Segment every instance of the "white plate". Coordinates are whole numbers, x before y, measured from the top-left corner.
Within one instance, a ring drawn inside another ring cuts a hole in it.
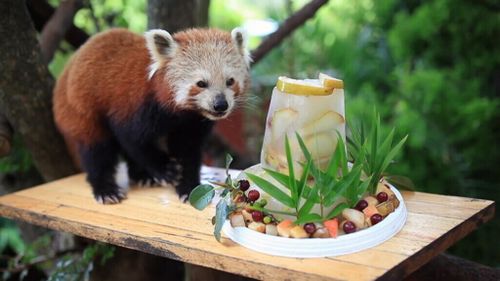
[[[378,245],[389,239],[399,232],[405,224],[407,217],[407,212],[402,195],[391,185],[391,189],[399,200],[400,204],[397,209],[378,224],[351,234],[341,235],[336,238],[320,238],[298,239],[280,237],[268,235],[243,227],[239,227],[233,228],[227,220],[223,227],[223,233],[232,240],[241,245],[255,251],[271,255],[287,257],[304,258],[332,257],[361,251]]]

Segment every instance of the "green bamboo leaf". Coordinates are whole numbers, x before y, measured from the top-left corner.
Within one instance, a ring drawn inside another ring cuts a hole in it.
[[[356,178],[359,179],[361,172],[362,166],[358,164],[353,167],[350,172],[339,180],[334,189],[330,190],[330,192],[325,196],[324,201],[324,207],[328,207],[334,203],[338,198],[348,192],[350,187],[352,183]]]
[[[229,213],[228,210],[228,206],[226,201],[222,198],[218,203],[216,207],[216,215],[214,231],[214,235],[216,239],[216,240],[220,242],[221,236],[221,231]]]
[[[316,200],[318,197],[318,191],[320,187],[319,185],[314,185],[311,192],[305,202],[302,206],[299,211],[298,216],[301,217],[309,213],[314,205]]]
[[[372,125],[370,139],[371,144],[370,165],[371,167],[375,167],[375,162],[378,144],[378,130],[380,125],[379,116],[374,110],[374,115]]]
[[[376,162],[375,170],[376,170],[380,169],[383,162],[384,158],[389,152],[391,148],[395,130],[393,127],[389,134],[382,143],[378,149],[378,156],[375,162]]]
[[[204,209],[209,205],[213,198],[215,194],[214,187],[210,185],[206,184],[202,184],[204,185],[199,185],[192,190],[189,196],[189,201],[192,206],[199,210],[203,210]]]
[[[295,205],[297,205],[299,198],[297,190],[297,184],[295,179],[294,168],[294,164],[293,159],[291,154],[291,150],[288,137],[289,136],[285,135],[285,149],[288,167],[289,175],[289,185],[291,192],[291,197]]]
[[[298,198],[301,198],[303,194],[303,189],[304,191],[307,181],[307,180],[309,173],[310,168],[312,164],[312,160],[310,158],[309,160],[303,169],[302,174],[297,186],[298,188],[297,193],[298,191]],[[301,202],[298,199],[297,204]]]
[[[337,216],[345,209],[349,207],[349,205],[347,203],[343,202],[339,204],[324,218],[327,220],[331,219]]]
[[[406,135],[398,144],[391,149],[391,150],[386,156],[384,160],[380,169],[381,174],[385,170],[392,160],[394,158],[401,148],[406,141],[408,137],[408,135]]]
[[[318,214],[314,213],[310,214],[307,214],[301,217],[298,217],[296,221],[293,223],[297,225],[306,223],[317,222],[323,221],[323,217]]]
[[[226,154],[225,164],[226,172],[228,175],[228,171],[227,170],[229,169],[231,162],[232,164],[233,158],[230,154]]]
[[[339,150],[340,158],[339,163],[342,170],[342,175],[343,175],[347,174],[348,170],[347,160],[346,149],[345,144],[342,137],[338,131],[337,132],[337,139],[338,139],[337,143],[337,147],[335,151]]]
[[[286,194],[277,187],[275,186],[271,183],[264,179],[260,177],[250,173],[246,173],[249,179],[262,189],[264,191],[277,200],[286,206],[291,208],[295,208],[295,206],[294,202],[291,197]]]
[[[301,136],[297,133],[296,132],[296,136],[300,147],[306,159],[307,160],[313,159],[312,158],[311,153],[310,153]]]
[[[263,168],[263,170],[285,187],[289,189],[288,182],[289,184],[289,177],[286,175],[269,169]],[[302,197],[306,199],[311,191],[311,187],[309,187],[306,183],[302,191]],[[299,184],[298,181],[297,184]]]

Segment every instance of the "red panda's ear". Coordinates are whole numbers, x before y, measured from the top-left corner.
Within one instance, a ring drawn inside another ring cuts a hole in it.
[[[237,27],[239,28],[234,28],[231,33],[231,35],[233,42],[236,46],[237,48],[244,57],[248,67],[249,65],[252,60],[249,53],[247,49],[247,34],[245,30],[241,28]]]
[[[145,33],[146,45],[148,49],[152,59],[152,63],[149,70],[149,78],[151,78],[157,70],[162,65],[165,60],[173,55],[177,46],[177,44],[171,35],[167,31],[160,29],[153,29]]]

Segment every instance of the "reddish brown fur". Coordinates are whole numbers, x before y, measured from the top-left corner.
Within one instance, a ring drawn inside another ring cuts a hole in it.
[[[143,103],[148,93],[155,92],[157,100],[163,104],[175,110],[172,91],[163,80],[165,75],[164,67],[168,60],[164,62],[152,78],[148,80],[148,67],[152,62],[146,46],[145,38],[123,29],[112,29],[93,37],[80,48],[66,66],[56,85],[53,98],[55,121],[67,141],[69,146],[75,148],[75,142],[89,145],[107,137],[109,133],[102,125],[102,119],[108,117],[119,122],[126,121]],[[228,33],[212,29],[206,30],[190,30],[174,34],[174,38],[181,49],[188,48],[189,44],[215,39],[228,43],[232,40]],[[233,89],[237,95],[241,92],[236,82]]]

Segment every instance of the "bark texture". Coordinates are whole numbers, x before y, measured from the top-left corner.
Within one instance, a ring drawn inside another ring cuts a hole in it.
[[[76,170],[67,152],[64,142],[55,127],[53,120],[51,99],[54,82],[43,60],[35,31],[26,8],[24,1],[14,0],[3,0],[0,6],[0,37],[9,39],[0,41],[0,67],[1,71],[0,88],[0,111],[4,113],[9,122],[22,137],[26,146],[32,154],[34,164],[45,180],[49,181],[73,174]]]
[[[209,0],[186,0],[182,1],[176,0],[149,0],[147,12],[148,16],[148,29],[156,29],[158,28],[166,30],[171,33],[191,27],[207,26],[208,20],[208,12]]]
[[[12,138],[13,130],[10,124],[5,116],[0,112],[0,158],[9,154],[12,146]]]

